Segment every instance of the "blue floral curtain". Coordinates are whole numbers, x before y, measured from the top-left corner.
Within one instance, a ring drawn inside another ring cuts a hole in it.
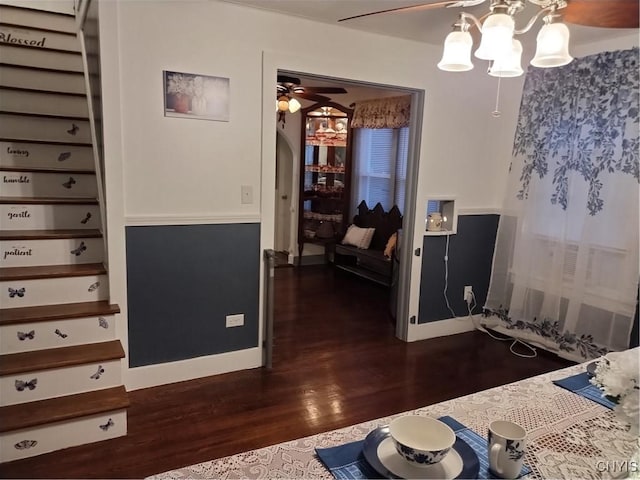
[[[638,48],[608,52],[577,59],[565,67],[546,69],[531,68],[527,74],[516,132],[504,211],[498,233],[491,284],[486,306],[488,324],[510,335],[558,352],[569,359],[584,360],[627,347],[635,313],[638,284],[639,77]]]

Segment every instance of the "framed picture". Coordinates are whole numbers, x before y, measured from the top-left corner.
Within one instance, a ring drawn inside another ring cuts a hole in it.
[[[176,117],[223,121],[229,121],[229,102],[230,90],[228,78],[170,71],[164,70],[164,111],[166,117]]]

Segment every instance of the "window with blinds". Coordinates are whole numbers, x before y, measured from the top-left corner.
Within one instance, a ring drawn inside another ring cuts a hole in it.
[[[352,212],[355,212],[357,206],[363,199],[371,208],[379,202],[387,212],[396,204],[402,213],[404,207],[408,149],[409,127],[394,129],[367,129],[361,128],[355,129],[353,190],[352,205]]]

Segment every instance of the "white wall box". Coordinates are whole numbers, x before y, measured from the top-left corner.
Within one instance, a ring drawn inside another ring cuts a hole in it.
[[[451,196],[434,198],[427,199],[425,222],[425,235],[431,236],[455,234],[457,231],[457,222],[458,214],[455,197]]]

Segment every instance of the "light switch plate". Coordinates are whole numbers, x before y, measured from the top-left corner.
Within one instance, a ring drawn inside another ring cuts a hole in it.
[[[253,204],[253,190],[252,186],[248,185],[242,185],[241,188],[241,203],[244,204]]]

